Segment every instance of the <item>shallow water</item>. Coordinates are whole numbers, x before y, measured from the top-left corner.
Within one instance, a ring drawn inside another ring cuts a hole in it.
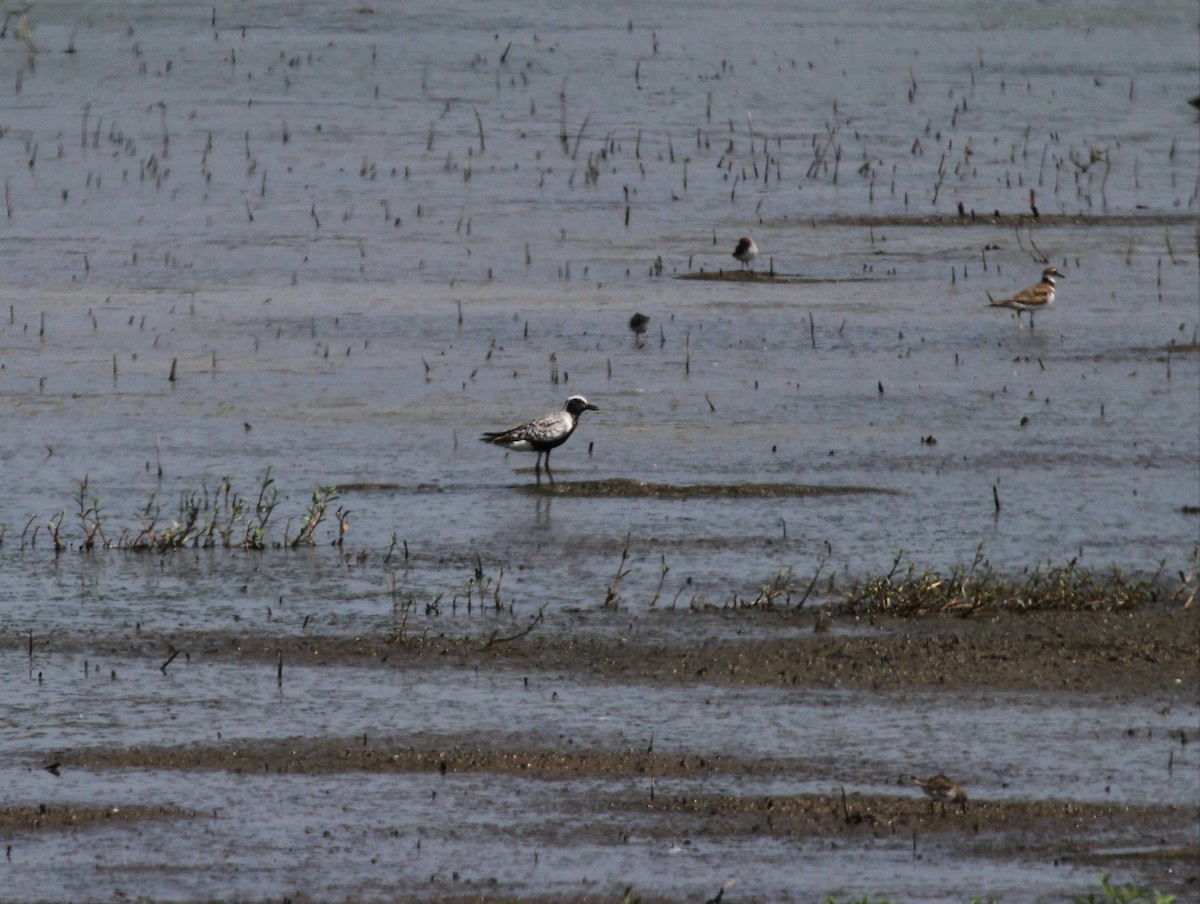
[[[323,3],[127,3],[116,9],[42,0],[29,14],[36,55],[10,30],[0,44],[0,168],[7,196],[0,232],[0,474],[0,632],[10,639],[0,749],[29,768],[58,746],[284,736],[297,719],[331,733],[453,732],[461,722],[527,738],[554,717],[543,743],[640,744],[649,733],[695,750],[715,736],[754,741],[742,755],[810,757],[828,780],[883,787],[921,755],[992,797],[1063,792],[1084,800],[1194,801],[1194,762],[1161,784],[1170,741],[1153,714],[1170,703],[1179,725],[1195,723],[1194,699],[1141,704],[1064,696],[1049,711],[1017,694],[950,707],[919,695],[793,695],[558,683],[562,701],[456,674],[411,681],[394,670],[291,669],[281,696],[271,670],[207,665],[159,674],[156,663],[98,661],[91,643],[147,631],[380,632],[395,628],[405,600],[443,631],[487,631],[476,602],[497,585],[518,624],[544,606],[560,630],[621,630],[607,618],[573,629],[571,619],[603,602],[628,546],[620,603],[628,610],[752,599],[781,572],[803,587],[818,567],[842,581],[887,571],[896,555],[942,570],[983,557],[1012,574],[1049,561],[1142,572],[1186,569],[1200,533],[1200,439],[1196,226],[1200,136],[1187,99],[1197,93],[1194,4],[857,4],[802,11],[783,3],[439,5],[437,12]],[[467,835],[411,866],[410,880],[477,864],[475,875],[563,890],[583,881],[710,894],[744,862],[770,863],[779,885],[745,888],[781,900],[825,855],[796,859],[767,840],[670,851],[563,844],[532,873],[504,842]],[[433,779],[283,778],[288,804],[229,876],[197,879],[211,894],[252,897],[305,886],[333,897],[389,884],[366,856],[305,849],[321,817],[306,796],[341,783],[343,801],[421,795]],[[81,553],[80,491],[111,542],[171,524],[183,494],[214,495],[225,477],[252,502],[268,468],[281,494],[267,543],[295,537],[315,486],[346,486],[306,550]],[[587,496],[536,492],[531,459],[480,444],[477,435],[555,408],[577,391],[599,406],[554,457],[557,484],[633,480],[675,487],[769,483],[886,491],[754,498]],[[189,901],[161,864],[230,847],[242,826],[103,832],[93,850],[132,849],[127,865],[102,864],[127,894]],[[880,847],[851,875],[843,859],[818,891],[954,900],[981,874]],[[13,900],[89,896],[94,856],[54,837],[23,842]],[[10,766],[12,801],[96,800],[178,777],[89,774],[60,784]],[[1039,250],[1068,275],[1030,332],[985,304],[1037,279]],[[1087,876],[992,863],[987,880],[1037,895],[1086,883]],[[472,800],[430,816],[504,820],[507,779],[466,778]],[[740,283],[675,277],[736,267],[728,252],[749,231],[764,251],[754,267],[790,278]],[[187,783],[206,808],[274,792],[216,774]],[[32,670],[18,646],[29,633],[54,640]],[[41,892],[45,863],[61,864],[62,886]],[[636,310],[652,317],[640,344],[626,325]],[[349,884],[316,889],[332,859]],[[277,851],[302,852],[293,872],[272,866]],[[1124,727],[1155,728],[1130,751]],[[332,550],[340,506],[350,529]],[[514,782],[511,799],[542,795]]]
[[[287,666],[281,688],[273,665],[185,664],[182,659],[161,673],[156,663],[110,657],[35,656],[36,682],[27,681],[12,654],[4,671],[11,717],[27,727],[23,736],[0,738],[0,751],[15,757],[31,746],[48,751],[127,745],[146,746],[287,739],[301,729],[311,737],[393,739],[402,746],[436,746],[485,738],[496,748],[612,750],[644,749],[725,757],[746,756],[750,737],[754,757],[799,761],[817,790],[832,782],[884,794],[909,773],[897,771],[897,749],[911,767],[924,762],[955,774],[971,770],[974,792],[984,799],[1063,798],[1080,801],[1187,804],[1199,793],[1194,746],[1179,740],[1200,716],[1184,692],[1146,704],[1097,695],[962,691],[951,708],[939,692],[803,691],[643,686],[500,668],[419,670]],[[1039,749],[1037,762],[1028,762],[1028,749]]]

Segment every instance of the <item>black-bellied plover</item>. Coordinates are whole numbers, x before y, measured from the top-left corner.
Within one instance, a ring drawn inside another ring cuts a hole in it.
[[[961,809],[965,811],[967,799],[965,792],[954,782],[943,774],[924,779],[914,776],[913,780],[930,799],[930,810],[932,814],[934,802],[940,803],[944,814],[946,803],[959,803]]]
[[[1030,314],[1030,329],[1033,330],[1035,313],[1049,306],[1054,300],[1056,292],[1055,278],[1066,278],[1059,270],[1051,265],[1043,269],[1041,281],[1020,291],[1009,298],[991,301],[990,306],[1010,308],[1017,311],[1018,329],[1022,328],[1021,313],[1027,310]]]
[[[587,410],[600,410],[581,396],[575,395],[567,399],[564,408],[560,411],[545,415],[505,431],[487,432],[481,437],[482,441],[512,450],[526,452],[536,452],[538,457],[535,466],[535,472],[540,483],[542,455],[545,456],[547,474],[553,482],[549,461],[552,449],[564,443],[575,430],[580,414]]]
[[[752,237],[748,236],[743,236],[738,242],[732,254],[732,256],[742,264],[744,269],[756,259],[759,253],[758,246]]]

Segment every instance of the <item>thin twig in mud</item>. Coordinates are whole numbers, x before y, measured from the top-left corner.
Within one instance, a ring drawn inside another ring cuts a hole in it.
[[[1026,248],[1021,238],[1019,224],[1015,224],[1014,230],[1019,246],[1023,252],[1028,254],[1037,262],[1043,264],[1048,263],[1048,259],[1037,247],[1032,238],[1032,226],[1028,227],[1028,236],[1030,245],[1032,250]]]
[[[795,605],[797,609],[802,608],[814,590],[826,563],[824,559],[819,561],[812,579]]]
[[[481,117],[477,107],[473,105],[474,114],[477,124],[479,136],[480,148],[481,153],[485,150],[485,138],[483,125]]]
[[[66,548],[65,544],[60,535],[61,524],[66,514],[64,510],[49,518],[47,522],[47,532],[50,533],[54,546],[55,556],[61,554]]]
[[[389,642],[402,642],[406,639],[408,618],[416,599],[411,596],[401,605],[398,597],[396,576],[394,572],[390,574],[393,619],[398,611],[402,612],[397,632],[389,638]]]
[[[500,595],[501,584],[504,576],[504,568],[501,566],[496,580],[493,597],[495,611],[502,611],[503,606]]]
[[[1031,247],[1035,253],[1034,260],[1041,264],[1047,264],[1049,260],[1048,256],[1043,253],[1037,246],[1032,237],[1032,229],[1031,225],[1028,229],[1028,238]]]
[[[616,574],[612,585],[608,590],[604,604],[608,608],[615,608],[619,599],[619,587],[621,580],[628,572],[624,567],[628,559],[631,535],[631,533],[627,533],[620,560]]]
[[[665,581],[667,575],[670,569],[665,560],[665,554],[660,554],[661,558],[660,573],[660,580],[654,595],[649,603],[648,608],[654,608],[661,594]]]
[[[78,497],[78,515],[83,533],[82,548],[86,550],[93,550],[96,536],[99,535],[102,546],[107,546],[108,544],[101,527],[101,520],[98,499],[92,497],[90,506],[86,505],[86,494],[88,486],[88,477],[86,476],[80,485]]]
[[[349,529],[349,520],[350,510],[339,507],[335,513],[338,523],[338,533],[333,545],[340,549],[344,544],[344,538]]]
[[[585,117],[576,138],[574,148],[571,154],[571,158],[572,160],[576,159],[580,144],[586,128],[590,120],[590,111]]]
[[[560,133],[559,137],[562,145],[564,154],[569,153],[569,138],[567,132],[567,97],[566,93],[567,77],[564,76],[559,96],[560,102]]]
[[[525,628],[510,635],[500,636],[498,628],[494,630],[487,640],[481,647],[481,651],[486,650],[495,645],[516,640],[528,635],[544,618],[544,611],[548,603],[544,603],[539,609],[537,613],[530,621]]]
[[[1165,241],[1167,250],[1173,265],[1177,265],[1179,262],[1176,257],[1172,248],[1169,226],[1165,231]]]

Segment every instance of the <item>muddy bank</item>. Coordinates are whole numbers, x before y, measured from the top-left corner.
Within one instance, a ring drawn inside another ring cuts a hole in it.
[[[207,660],[236,660],[288,665],[385,666],[418,669],[475,667],[545,670],[611,681],[728,686],[869,689],[976,689],[1109,692],[1131,697],[1200,686],[1200,667],[1194,653],[1200,645],[1200,609],[1175,608],[1128,611],[1014,613],[1005,611],[965,616],[934,616],[916,619],[838,615],[819,610],[757,611],[752,609],[660,612],[633,616],[599,610],[552,623],[521,617],[471,635],[438,632],[436,622],[421,627],[356,636],[305,634],[284,637],[226,631],[160,634],[141,632],[126,638],[49,635],[35,638],[35,652],[89,651],[95,656],[143,657],[163,664],[177,651],[169,668]]]
[[[126,806],[95,807],[91,806],[56,806],[10,807],[0,808],[0,835],[10,837],[17,834],[41,830],[58,831],[87,828],[100,824],[134,823],[158,820],[191,818],[197,815],[194,811],[170,806],[135,805]]]
[[[838,496],[876,493],[894,495],[898,492],[890,489],[861,486],[820,486],[786,483],[702,484],[686,485],[668,485],[626,478],[613,478],[607,480],[536,484],[521,488],[524,492],[542,495],[589,498],[601,496],[635,498],[687,499],[702,497],[729,498],[756,498]]]

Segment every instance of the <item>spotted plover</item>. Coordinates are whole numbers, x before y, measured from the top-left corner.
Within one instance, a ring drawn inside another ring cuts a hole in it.
[[[944,814],[946,803],[959,803],[961,809],[965,811],[967,799],[965,792],[954,782],[944,775],[940,774],[929,778],[923,779],[914,776],[913,780],[930,799],[930,810],[932,814],[934,802],[940,803]]]
[[[743,236],[739,240],[732,254],[733,257],[742,264],[744,269],[753,262],[759,253],[759,249],[753,238],[749,236]]]
[[[1021,313],[1027,310],[1030,314],[1030,329],[1034,329],[1034,317],[1035,313],[1049,306],[1054,300],[1056,292],[1055,278],[1065,278],[1064,274],[1051,265],[1043,269],[1041,281],[1020,291],[1009,298],[998,300],[992,300],[989,306],[1011,308],[1017,311],[1018,329],[1022,328]]]
[[[552,449],[564,443],[576,428],[580,414],[587,410],[598,411],[597,406],[590,404],[583,396],[575,395],[567,399],[563,410],[540,417],[505,431],[487,432],[481,437],[482,441],[517,451],[537,453],[535,472],[540,483],[542,455],[545,456],[547,474],[553,482],[549,461]]]

